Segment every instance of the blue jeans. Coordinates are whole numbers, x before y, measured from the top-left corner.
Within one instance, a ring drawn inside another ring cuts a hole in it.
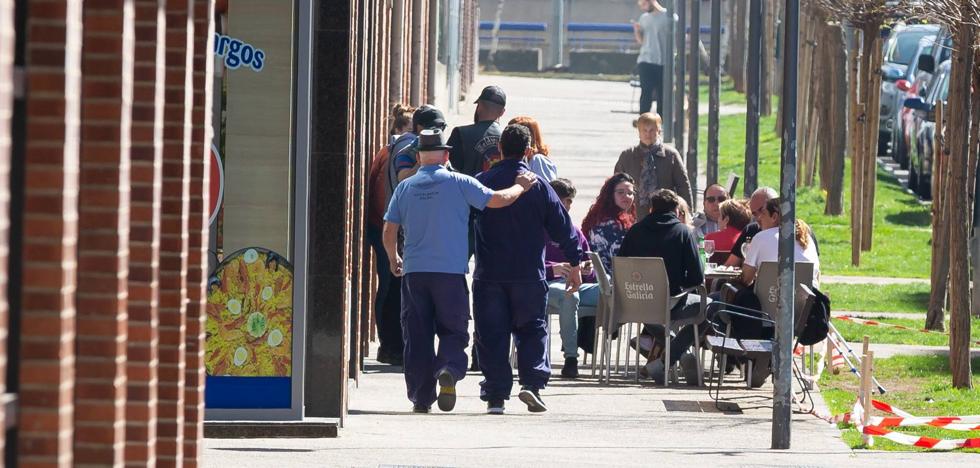
[[[565,358],[577,358],[577,322],[580,315],[579,307],[594,307],[598,305],[599,292],[598,283],[588,283],[582,284],[579,291],[569,295],[565,290],[566,286],[564,280],[556,280],[549,283],[548,302],[549,306],[553,305],[559,310],[559,321],[562,349]]]

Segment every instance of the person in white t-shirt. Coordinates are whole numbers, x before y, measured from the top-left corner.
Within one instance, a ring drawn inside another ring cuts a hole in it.
[[[759,221],[762,231],[753,236],[747,247],[743,264],[741,282],[747,285],[752,284],[762,262],[778,262],[779,225],[781,221],[780,198],[769,199],[759,216]],[[810,228],[804,221],[797,219],[795,229],[795,262],[809,262],[814,264],[814,282],[817,283],[819,276],[819,258]]]

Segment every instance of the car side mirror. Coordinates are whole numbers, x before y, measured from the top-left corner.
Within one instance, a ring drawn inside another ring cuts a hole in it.
[[[918,67],[920,71],[926,72],[931,74],[934,73],[935,65],[934,59],[931,55],[923,54],[919,56]]]
[[[911,90],[911,83],[908,81],[904,79],[900,79],[898,80],[897,80],[895,85],[897,89],[901,90],[899,91],[907,92]]]
[[[932,110],[932,106],[926,103],[922,98],[917,96],[918,97],[907,98],[904,102],[904,107],[910,108],[910,109],[923,111],[928,112]]]

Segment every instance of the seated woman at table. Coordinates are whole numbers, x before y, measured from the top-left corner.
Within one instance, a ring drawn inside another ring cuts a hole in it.
[[[561,372],[562,377],[575,378],[579,377],[577,360],[579,311],[581,307],[594,307],[598,306],[599,292],[594,271],[588,258],[589,244],[581,230],[575,227],[583,254],[582,263],[583,267],[582,274],[583,283],[577,292],[569,294],[566,290],[565,279],[572,268],[557,243],[549,240],[545,247],[545,259],[546,275],[549,285],[548,304],[557,308],[559,313],[559,321],[562,349],[565,359]],[[570,180],[562,178],[556,178],[549,183],[567,210],[569,210],[576,194],[576,189]]]
[[[598,254],[607,273],[612,275],[612,258],[616,256],[628,230],[636,223],[636,213],[634,183],[633,177],[625,173],[617,173],[606,180],[601,189],[594,203],[590,208],[582,223],[582,228],[587,237],[590,247]]]
[[[768,201],[759,216],[759,221],[762,231],[755,235],[748,245],[742,268],[741,282],[746,285],[751,285],[755,280],[758,269],[762,262],[774,262],[778,261],[779,226],[781,221],[780,198],[775,198]],[[795,228],[795,253],[794,257],[796,262],[809,262],[814,264],[814,285],[819,284],[819,259],[810,228],[804,221],[797,218]]]
[[[710,260],[712,263],[721,264],[725,263],[735,243],[742,231],[751,221],[751,213],[746,202],[741,200],[728,199],[719,205],[720,216],[718,222],[720,230],[705,235],[705,240],[714,241],[715,251]]]

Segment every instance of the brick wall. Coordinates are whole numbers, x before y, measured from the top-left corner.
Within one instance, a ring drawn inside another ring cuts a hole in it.
[[[166,5],[166,63],[164,100],[163,167],[161,221],[159,317],[160,321],[158,417],[157,432],[157,461],[160,466],[180,466],[183,462],[186,313],[187,309],[188,231],[190,187],[190,128],[192,88],[191,56],[193,35],[192,4],[187,0],[167,0]]]
[[[159,351],[159,287],[160,219],[162,168],[162,151],[165,31],[166,26],[164,4],[159,0],[135,0],[134,100],[132,114],[129,284],[127,366],[126,444],[125,461],[130,466],[155,466]]]
[[[26,152],[32,156],[25,163],[25,196],[22,307],[19,434],[18,451],[22,466],[42,465],[67,467],[72,464],[72,431],[75,346],[75,312],[74,295],[76,284],[77,204],[79,160],[79,118],[81,30],[81,2],[77,0],[36,0],[31,2],[27,20],[28,35],[31,39],[27,47],[27,114],[28,118]]]
[[[76,354],[74,460],[80,466],[117,466],[122,464],[125,432],[126,363],[130,170],[130,132],[133,62],[133,0],[104,0],[85,5],[83,10],[82,87],[79,217],[78,270],[84,273],[84,280],[79,282],[76,297],[77,350]]]
[[[0,350],[7,350],[7,320],[8,310],[6,294],[7,284],[8,233],[9,225],[8,209],[10,196],[8,179],[10,174],[11,124],[13,97],[13,61],[15,37],[13,19],[14,5],[12,0],[0,0]],[[6,376],[7,352],[0,352],[0,376]],[[0,404],[0,428],[5,427],[5,408]],[[6,378],[0,378],[0,396],[6,391]],[[0,454],[5,449],[5,437],[0,437]]]
[[[214,0],[195,0],[193,4],[194,12],[193,94],[191,142],[190,199],[188,273],[188,295],[186,349],[187,362],[184,415],[185,419],[184,436],[184,465],[191,467],[199,465],[201,456],[200,440],[203,436],[204,394],[205,377],[204,356],[206,290],[208,270],[208,257],[209,237],[208,232],[209,204],[210,145],[212,137],[212,118],[211,114],[213,61],[212,57],[214,25]]]

